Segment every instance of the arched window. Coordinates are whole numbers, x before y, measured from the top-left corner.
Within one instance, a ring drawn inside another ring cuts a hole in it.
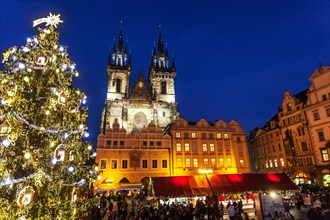
[[[117,78],[116,81],[116,92],[120,93],[121,91],[121,83],[122,83],[120,78]]]
[[[162,81],[161,84],[161,92],[159,93],[163,94],[167,94],[167,86],[166,81]]]

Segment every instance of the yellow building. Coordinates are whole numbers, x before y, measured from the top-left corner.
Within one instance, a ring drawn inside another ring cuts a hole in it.
[[[173,176],[186,176],[199,174],[200,170],[209,171],[218,174],[225,174],[246,173],[250,172],[249,154],[247,146],[246,137],[245,133],[237,122],[233,120],[228,123],[220,120],[212,124],[202,119],[195,123],[189,122],[182,118],[180,118],[168,128],[172,138],[172,155],[173,159],[172,172]]]
[[[169,135],[163,134],[162,129],[156,127],[155,123],[150,123],[146,128],[142,128],[139,132],[134,132],[126,133],[126,130],[120,127],[118,122],[114,122],[111,130],[110,128],[106,129],[105,134],[100,134],[98,137],[97,153],[96,162],[100,171],[101,171],[100,177],[94,184],[94,190],[106,190],[129,189],[139,189],[143,186],[148,187],[150,177],[165,176],[170,176],[170,157],[171,139]]]

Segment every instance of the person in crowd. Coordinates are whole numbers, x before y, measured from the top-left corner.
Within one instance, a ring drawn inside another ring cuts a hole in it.
[[[234,220],[236,215],[236,211],[233,205],[231,205],[229,206],[227,212],[228,210],[228,215],[230,219],[230,220]]]

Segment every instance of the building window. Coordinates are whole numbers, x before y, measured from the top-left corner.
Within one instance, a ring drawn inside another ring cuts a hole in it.
[[[181,147],[181,143],[176,143],[176,148],[177,152],[179,152],[183,149]]]
[[[128,160],[122,160],[122,169],[127,169],[128,167]]]
[[[189,137],[188,132],[184,132],[184,139],[188,139]]]
[[[181,137],[180,132],[176,132],[176,138],[180,138]]]
[[[277,167],[278,167],[278,164],[277,159],[274,159],[274,166]]]
[[[206,133],[202,133],[202,139],[206,139]]]
[[[192,143],[192,151],[195,153],[199,152],[198,151],[197,143]]]
[[[113,141],[113,145],[116,146],[118,145],[118,141]]]
[[[227,167],[231,167],[232,165],[231,158],[227,158],[227,165],[226,163]]]
[[[210,152],[214,152],[215,150],[214,144],[210,144]]]
[[[148,169],[148,161],[146,160],[142,160],[142,168],[146,169],[147,167]]]
[[[152,146],[154,146],[154,142],[152,141],[150,141],[149,145]]]
[[[107,146],[111,146],[111,141],[107,141],[106,144]]]
[[[284,159],[282,158],[280,158],[280,162],[282,167],[284,167],[285,166]]]
[[[214,139],[213,133],[210,133],[209,135],[209,139]]]
[[[216,166],[216,162],[215,158],[211,158],[211,166],[214,167]]]
[[[226,152],[230,152],[230,145],[228,143],[226,146]]]
[[[147,146],[147,141],[143,141],[143,146]]]
[[[328,108],[327,107],[326,112],[327,117],[330,117],[330,108]]]
[[[185,143],[185,151],[188,152],[190,151],[189,143]]]
[[[229,134],[224,134],[224,139],[229,139]]]
[[[325,101],[326,99],[326,95],[322,95],[322,101]]]
[[[216,139],[221,139],[221,133],[217,133],[216,137],[218,138]]]
[[[198,166],[198,160],[199,159],[195,158],[193,160],[193,167],[197,168]]]
[[[120,141],[120,146],[124,146],[124,141]]]
[[[157,146],[161,146],[161,141],[157,141],[156,144]]]
[[[186,158],[185,162],[186,160],[186,167],[189,167],[187,168],[191,167],[191,165],[190,158]]]
[[[239,160],[240,164],[240,167],[244,167],[244,160],[242,159]]]
[[[167,88],[166,81],[162,81],[161,84],[161,94],[167,94],[167,90],[166,92]]]
[[[330,161],[329,160],[329,155],[327,149],[321,149],[322,159],[324,162]]]
[[[196,133],[194,132],[190,135],[192,135],[192,138],[196,138]]]
[[[117,160],[112,160],[111,163],[111,169],[117,169]]]
[[[120,78],[117,78],[116,81],[116,92],[119,93],[121,92],[121,85],[122,83]]]
[[[155,168],[153,169],[158,168],[158,161],[156,160],[152,160],[152,168]]]
[[[218,144],[218,152],[222,152],[222,144]]]
[[[308,151],[308,147],[306,142],[304,141],[301,142],[301,147],[302,151]]]
[[[162,160],[162,168],[167,168],[167,160]]]
[[[266,167],[267,169],[268,167],[268,163],[267,161],[265,165]]]
[[[241,142],[241,138],[239,137],[237,137],[237,142]]]
[[[272,160],[269,160],[269,165],[271,169],[273,167],[273,163]]]
[[[181,158],[177,158],[177,167],[182,167],[182,159]]]
[[[106,169],[107,160],[101,160],[100,163],[100,169]]]
[[[319,141],[325,141],[325,139],[324,135],[323,130],[319,130],[317,131],[318,135]]]
[[[207,152],[207,144],[202,144],[202,146],[203,152]]]
[[[316,112],[313,112],[313,116],[315,121],[320,119],[320,117],[318,111],[314,111]]]
[[[224,159],[223,158],[219,158],[219,166],[222,167],[224,166]]]
[[[278,143],[278,150],[281,151],[281,145],[282,144]]]
[[[208,167],[208,159],[206,158],[203,159],[204,165],[204,167]]]

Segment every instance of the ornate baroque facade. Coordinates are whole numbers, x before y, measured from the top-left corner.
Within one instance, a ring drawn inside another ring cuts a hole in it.
[[[329,159],[330,149],[329,145],[330,139],[330,67],[321,67],[315,71],[310,78],[311,86],[307,89],[295,95],[288,91],[285,92],[281,107],[275,116],[270,120],[266,124],[263,128],[257,128],[252,131],[249,137],[249,141],[251,148],[253,168],[256,172],[287,172],[296,183],[310,183],[315,182],[321,185],[330,185]]]

